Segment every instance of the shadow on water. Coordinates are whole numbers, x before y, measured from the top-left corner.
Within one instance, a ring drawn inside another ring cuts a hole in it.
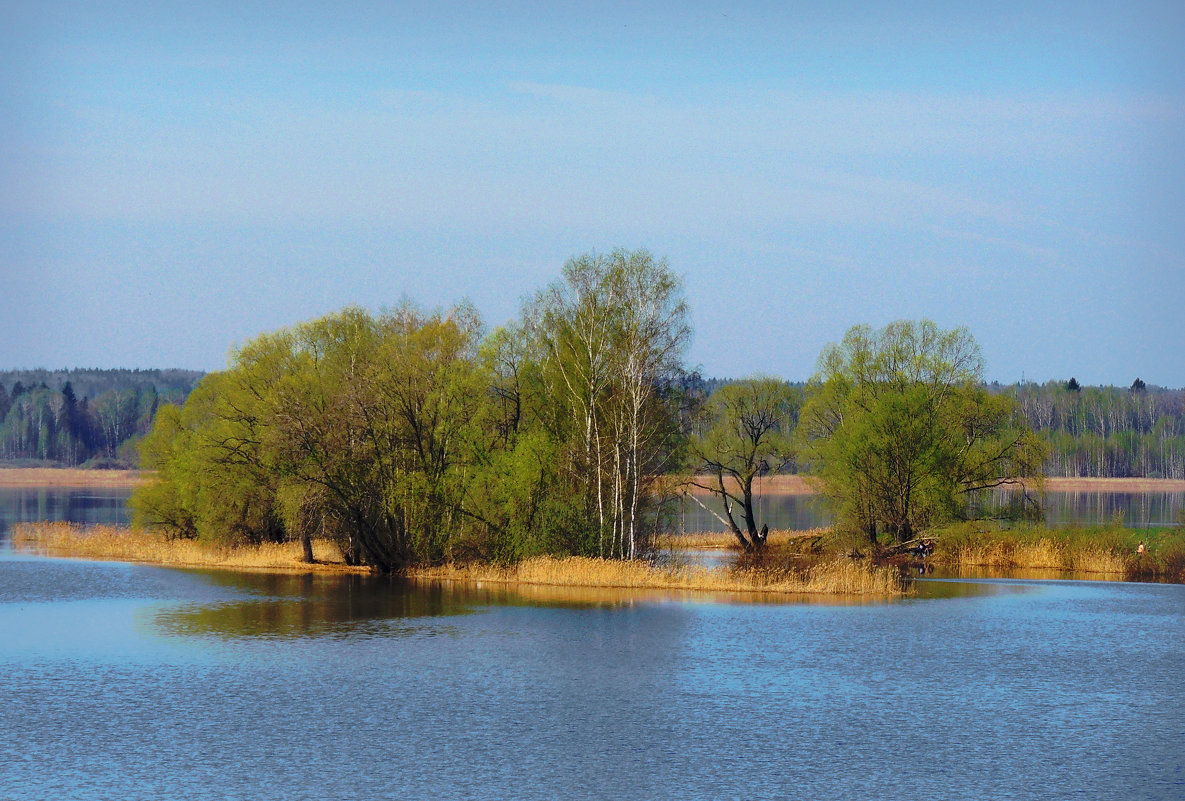
[[[183,570],[237,597],[213,603],[190,604],[158,612],[153,619],[154,628],[164,635],[290,639],[312,637],[360,638],[425,633],[427,619],[472,614],[488,607],[542,607],[576,609],[617,609],[648,605],[699,603],[846,606],[881,605],[899,600],[880,597],[809,594],[712,592],[687,590],[580,587],[479,582],[419,581],[366,575],[276,574],[210,570]],[[972,594],[973,584],[960,594]]]
[[[424,627],[415,621],[471,613],[473,605],[466,599],[441,588],[423,588],[395,579],[356,575],[280,575],[201,570],[191,572],[220,587],[246,593],[248,597],[211,604],[194,604],[159,612],[154,619],[156,629],[167,635],[292,639],[306,637],[338,637],[359,638],[419,633]]]

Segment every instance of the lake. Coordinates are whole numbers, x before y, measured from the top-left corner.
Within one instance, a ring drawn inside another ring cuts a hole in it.
[[[38,558],[10,552],[0,530],[0,793],[3,799],[362,798],[915,798],[1185,798],[1185,585],[988,580],[919,582],[919,597],[885,603],[715,603],[700,597],[622,594],[591,602],[555,597],[544,603],[505,589],[422,588],[365,576],[279,576]],[[102,492],[57,499],[38,507],[97,517],[110,513]]]

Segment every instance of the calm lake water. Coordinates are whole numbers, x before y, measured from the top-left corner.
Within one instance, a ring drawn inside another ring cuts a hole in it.
[[[914,600],[867,604],[731,603],[655,595],[536,601],[506,590],[419,588],[371,577],[275,576],[46,559],[11,553],[0,536],[0,799],[740,798],[1185,798],[1185,586],[1091,582],[987,581],[923,582]],[[90,501],[51,506],[100,514]]]

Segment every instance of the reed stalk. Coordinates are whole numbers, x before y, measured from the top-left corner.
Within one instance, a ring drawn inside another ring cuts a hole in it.
[[[964,524],[936,532],[937,545],[933,558],[934,563],[956,568],[985,567],[1003,569],[1047,569],[1135,580],[1152,578],[1180,582],[1185,581],[1185,529],[1128,529],[1116,526],[1085,529],[1074,527],[1057,529],[1040,526],[1027,526],[1005,529],[975,524]],[[1143,555],[1137,552],[1139,541],[1146,543]]]

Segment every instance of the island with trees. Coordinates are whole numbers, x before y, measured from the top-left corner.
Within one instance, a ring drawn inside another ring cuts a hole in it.
[[[573,257],[555,282],[525,301],[519,318],[488,332],[471,304],[427,311],[408,300],[377,314],[355,307],[257,337],[234,350],[228,369],[203,376],[177,403],[162,403],[158,387],[99,396],[87,413],[115,429],[141,431],[140,462],[154,476],[131,496],[135,527],[170,542],[193,542],[223,549],[291,544],[305,563],[316,563],[315,543],[330,543],[343,566],[406,575],[436,576],[513,575],[574,570],[599,582],[696,584],[656,565],[676,498],[717,499],[711,509],[748,558],[736,586],[789,590],[827,585],[842,591],[900,591],[883,557],[935,548],[935,532],[950,528],[965,540],[986,489],[1017,487],[1021,514],[1036,504],[1047,465],[1150,466],[1175,475],[1185,451],[1178,400],[1137,380],[1125,394],[1065,384],[1006,388],[985,384],[981,351],[967,329],[943,330],[930,321],[898,321],[878,330],[857,325],[820,355],[817,373],[804,386],[769,377],[707,382],[688,372],[683,359],[692,331],[680,281],[668,264],[645,250]],[[811,548],[772,546],[768,525],[754,510],[755,482],[791,470],[808,475],[832,506],[835,533],[811,539]],[[44,381],[36,388],[45,416],[59,421],[56,453],[89,442],[70,421],[80,416],[71,381],[54,391]],[[1091,439],[1084,460],[1069,459],[1065,436],[1127,443],[1110,449]],[[26,390],[5,393],[7,432],[15,402],[34,408]],[[824,561],[853,580],[831,584],[817,570]],[[1125,447],[1143,455],[1135,462],[1116,457]],[[109,456],[118,435],[100,440]]]

